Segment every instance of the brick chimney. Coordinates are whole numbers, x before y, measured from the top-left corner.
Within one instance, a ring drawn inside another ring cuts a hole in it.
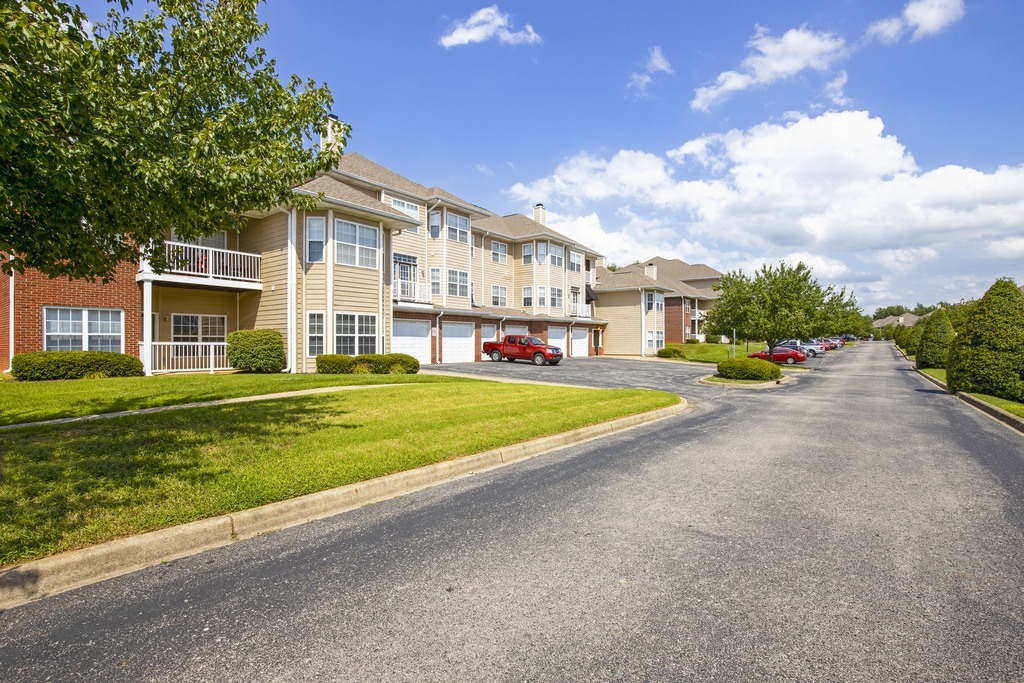
[[[542,225],[546,226],[546,217],[547,215],[546,208],[543,203],[537,203],[533,208],[533,220],[538,223]]]

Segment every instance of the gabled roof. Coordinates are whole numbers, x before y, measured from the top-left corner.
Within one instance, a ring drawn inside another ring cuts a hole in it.
[[[295,192],[310,194],[323,194],[324,202],[353,209],[367,213],[389,222],[394,222],[406,225],[418,225],[419,221],[413,219],[360,190],[327,175],[320,175],[306,182],[294,189]]]
[[[689,264],[679,259],[666,259],[658,255],[650,259],[638,262],[642,264],[654,264],[658,267],[659,275],[664,271],[665,275],[671,279],[683,281],[719,278],[724,274],[705,264]]]
[[[579,251],[596,256],[601,255],[597,252],[552,229],[521,214],[512,214],[505,216],[491,216],[473,221],[473,228],[481,229],[497,235],[506,237],[512,240],[524,240],[539,237],[553,238],[557,240],[570,245]]]
[[[599,293],[603,292],[633,290],[642,288],[663,291],[671,291],[671,288],[665,286],[644,274],[643,269],[623,268],[613,271],[600,265],[596,270],[596,283],[594,287],[595,291]]]
[[[616,272],[637,272],[646,275],[645,265],[656,265],[656,282],[670,291],[670,295],[677,295],[695,299],[712,300],[719,298],[720,294],[709,287],[698,287],[686,281],[685,275],[699,272],[701,276],[690,278],[700,280],[720,277],[721,273],[703,264],[691,265],[677,259],[665,259],[661,257],[654,258],[622,267]]]

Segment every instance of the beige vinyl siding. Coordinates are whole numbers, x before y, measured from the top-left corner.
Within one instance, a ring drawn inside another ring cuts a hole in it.
[[[296,338],[299,361],[297,367],[300,372],[315,372],[315,359],[307,358],[306,335],[307,311],[326,311],[326,258],[334,258],[325,244],[325,261],[318,263],[306,263],[306,216],[323,216],[326,224],[328,211],[298,211],[296,222],[296,249],[298,253],[299,265],[297,272],[297,303]],[[333,332],[332,326],[329,333]]]
[[[261,254],[261,271],[262,292],[245,292],[240,295],[240,329],[275,329],[287,336],[287,308],[288,214],[280,212],[262,219],[251,219],[238,236],[240,251]]]
[[[482,259],[479,252],[476,261],[480,266],[479,270],[481,274],[475,274],[474,279],[478,282],[483,282],[483,294],[485,298],[481,303],[486,306],[491,305],[491,285],[504,286],[508,293],[508,306],[517,308],[521,307],[521,291],[517,296],[513,296],[516,287],[514,245],[508,240],[485,237],[481,249]],[[508,248],[508,255],[506,264],[499,264],[492,261],[491,245],[493,241],[503,242]],[[519,299],[518,304],[515,299]]]
[[[172,342],[172,315],[177,314],[221,315],[226,317],[226,331],[230,332],[238,329],[238,293],[192,288],[153,286],[153,310],[157,318],[157,326],[154,340],[160,342]]]
[[[629,290],[620,292],[598,292],[598,300],[595,304],[597,316],[607,321],[603,341],[604,353],[608,355],[640,355],[646,342],[642,325],[642,317],[643,311],[640,290]]]
[[[470,244],[464,244],[447,239],[447,230],[443,228],[443,238],[447,243],[447,264],[443,266],[441,275],[442,293],[446,293],[448,281],[447,270],[465,271],[470,273],[470,287],[474,286],[470,256]],[[450,308],[471,310],[471,298],[448,295],[446,307]],[[480,287],[476,284],[478,295]]]
[[[522,308],[522,291],[523,287],[530,287],[534,286],[534,265],[524,265],[522,259],[522,250],[523,244],[519,243],[510,248],[510,252],[514,250],[514,258],[515,262],[513,266],[514,298],[511,291],[510,296],[515,302],[512,307],[517,308]],[[529,311],[535,310],[533,309],[526,309]]]

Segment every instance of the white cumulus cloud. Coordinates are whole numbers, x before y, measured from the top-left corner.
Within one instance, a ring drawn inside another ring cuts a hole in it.
[[[534,44],[542,42],[541,36],[537,34],[530,24],[526,24],[522,30],[514,31],[510,29],[509,15],[500,11],[496,4],[479,10],[463,21],[456,21],[449,30],[439,40],[439,44],[446,48],[483,42],[495,38],[502,44],[514,45],[521,44]]]
[[[653,80],[654,76],[659,73],[674,73],[668,60],[664,55],[660,46],[655,46],[649,50],[649,55],[647,63],[642,71],[632,73],[629,81],[627,85],[628,89],[639,95],[645,94],[647,88]]]
[[[853,102],[845,93],[845,87],[848,81],[848,75],[845,70],[840,72],[835,78],[826,85],[825,90],[825,94],[832,102],[838,106],[847,106]]]
[[[876,40],[882,43],[890,44],[898,41],[907,30],[912,30],[912,39],[916,40],[939,33],[963,18],[965,11],[963,0],[911,0],[905,5],[901,15],[885,18],[872,23],[864,34],[867,41]]]

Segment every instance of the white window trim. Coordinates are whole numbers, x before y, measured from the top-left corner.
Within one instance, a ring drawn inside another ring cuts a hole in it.
[[[375,270],[379,268],[381,247],[381,238],[380,231],[377,227],[363,224],[340,218],[336,218],[334,223],[335,233],[334,239],[335,247],[334,263],[341,266]],[[359,244],[359,229],[373,230],[375,237],[376,247],[369,247]],[[356,243],[341,241],[341,224],[348,224],[356,227]],[[355,246],[355,263],[345,263],[340,260],[340,250],[342,245]],[[374,266],[367,266],[360,264],[360,257],[364,250],[373,252],[374,260]]]
[[[171,313],[171,335],[172,343],[189,343],[187,342],[178,342],[174,340],[174,322],[176,317],[193,316],[199,318],[199,330],[197,343],[225,343],[228,332],[227,316],[218,314],[205,314],[188,312]],[[212,341],[204,338],[202,332],[203,318],[218,318],[223,320],[225,333],[224,338],[216,341]]]
[[[522,252],[522,259],[523,265],[533,265],[533,243],[526,243],[521,246]]]
[[[524,286],[522,289],[522,307],[533,307],[533,286]],[[529,303],[527,303],[527,298],[529,298]]]
[[[304,236],[305,246],[305,263],[324,263],[326,259],[327,237],[327,220],[325,216],[305,216],[305,232]],[[309,254],[310,238],[310,225],[311,221],[318,221],[322,222],[323,235],[323,239],[319,240],[322,246],[321,258],[317,260],[310,260]]]
[[[559,287],[550,287],[548,293],[549,302],[552,308],[564,308],[564,289]],[[558,292],[558,303],[555,303],[555,292]]]
[[[89,350],[88,312],[92,311],[117,312],[120,316],[120,324],[121,328],[120,337],[120,353],[125,353],[125,309],[94,307],[64,306],[44,306],[42,313],[42,349],[47,349],[47,336],[72,336],[70,335],[47,335],[46,328],[46,310],[77,310],[82,311],[82,331],[81,335],[82,343],[82,350]],[[95,336],[115,336],[113,335],[92,335]]]
[[[491,245],[491,259],[492,263],[503,264],[501,265],[507,264],[508,256],[508,244],[497,240],[492,240]],[[496,247],[500,247],[504,250],[496,249]]]
[[[570,272],[583,272],[583,255],[582,253],[570,251],[569,258],[569,266],[568,268]]]
[[[491,305],[499,307],[507,307],[507,286],[492,285],[491,300]],[[500,302],[502,303],[496,303],[496,300]]]
[[[306,337],[305,354],[307,358],[315,358],[318,354],[314,355],[310,349],[310,340],[315,336],[320,337],[324,354],[327,354],[326,337],[326,311],[307,311],[305,331]],[[317,315],[321,316],[321,333],[318,335],[312,335],[310,331],[311,326],[310,319],[312,315]]]
[[[465,297],[469,297],[471,291],[470,287],[469,272],[449,268],[447,271],[447,287],[446,291],[448,296]],[[454,284],[456,288],[456,293],[452,293],[451,289],[453,284],[452,279],[452,274],[456,274],[456,278]],[[463,287],[465,287],[465,293],[463,293]],[[465,283],[462,282],[464,275]]]
[[[410,217],[416,220],[420,220],[420,206],[402,199],[395,197],[391,197],[392,207]],[[411,233],[418,233],[419,226],[410,226],[403,229]]]
[[[371,313],[351,311],[335,311],[333,318],[334,352],[341,354],[341,344],[337,343],[340,336],[352,336],[354,339],[354,357],[363,353],[377,353],[379,350],[378,338],[379,334],[379,319],[377,313]],[[355,316],[355,333],[352,335],[339,335],[338,331],[338,318],[343,315]],[[360,318],[372,318],[374,321],[374,332],[372,335],[366,334],[360,334],[359,328],[360,322]],[[373,351],[365,352],[360,352],[360,337],[373,338]]]
[[[450,211],[446,211],[445,220],[446,236],[448,240],[466,244],[470,243],[469,237],[471,225],[470,218]],[[466,222],[466,228],[459,227],[460,218]],[[449,219],[455,219],[456,225],[449,225]],[[453,239],[451,234],[454,230],[457,236]]]
[[[445,292],[442,288],[442,280],[441,275],[442,269],[438,267],[431,267],[429,270],[430,283],[431,291],[431,295],[441,296]],[[434,285],[437,285],[437,291],[434,291]],[[435,273],[437,277],[435,278]]]
[[[556,267],[563,267],[564,265],[565,248],[560,245],[554,244],[549,244],[548,247],[550,265]],[[561,254],[554,254],[555,249],[561,250]]]

